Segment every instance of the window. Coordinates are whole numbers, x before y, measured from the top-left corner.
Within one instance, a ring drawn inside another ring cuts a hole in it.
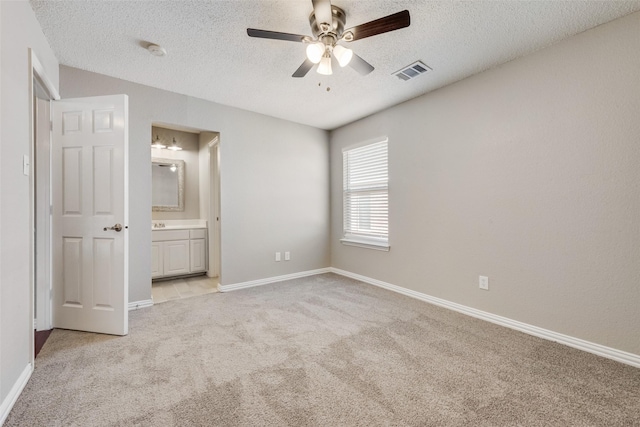
[[[389,250],[388,235],[388,139],[383,140],[343,150],[343,215],[344,235],[340,242],[345,244],[365,247],[382,250]]]

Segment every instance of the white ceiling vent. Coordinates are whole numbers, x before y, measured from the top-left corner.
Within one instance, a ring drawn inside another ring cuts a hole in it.
[[[426,73],[432,71],[432,69],[421,61],[417,61],[398,71],[393,73],[395,75],[402,80],[409,80]]]

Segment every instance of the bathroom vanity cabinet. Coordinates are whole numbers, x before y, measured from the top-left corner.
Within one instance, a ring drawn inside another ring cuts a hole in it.
[[[207,271],[206,240],[206,228],[193,228],[191,229],[176,229],[152,230],[152,279],[158,278],[194,274]]]

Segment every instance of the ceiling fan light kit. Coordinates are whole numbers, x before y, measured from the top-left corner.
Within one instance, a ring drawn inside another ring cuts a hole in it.
[[[353,51],[340,45],[336,45],[333,49],[333,53],[341,67],[344,67],[349,64],[353,56]]]
[[[332,75],[331,57],[326,55],[324,56],[323,56],[319,64],[316,72],[322,75]]]
[[[326,50],[325,45],[321,42],[315,42],[308,45],[306,51],[307,57],[312,63],[316,64],[320,62]]]
[[[341,68],[349,65],[362,75],[366,75],[373,71],[374,67],[351,50],[337,43],[340,42],[349,42],[404,28],[410,26],[410,13],[406,10],[363,24],[345,30],[346,12],[342,9],[331,4],[331,0],[312,0],[313,10],[309,18],[313,38],[308,36],[247,28],[247,34],[252,37],[308,43],[306,50],[306,58],[302,65],[294,72],[293,77],[304,77],[313,66],[318,64],[317,70],[319,74],[332,75],[331,59],[334,55]]]

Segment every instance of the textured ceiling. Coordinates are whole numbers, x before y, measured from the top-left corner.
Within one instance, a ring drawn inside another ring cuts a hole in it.
[[[245,33],[248,27],[307,35],[311,35],[308,19],[313,7],[310,0],[158,1],[74,1],[31,1],[31,5],[58,60],[62,64],[289,120],[325,129],[332,129],[552,44],[562,39],[640,9],[640,1],[516,1],[332,0],[347,13],[347,28],[406,9],[411,13],[411,27],[349,43],[348,47],[377,68],[364,78],[350,67],[342,68],[335,66],[333,76],[321,76],[313,70],[300,80],[290,76],[304,60],[306,44],[251,38]],[[420,59],[432,68],[432,72],[408,81],[399,80],[392,73]],[[144,48],[150,43],[161,44],[169,53],[164,57],[154,57]]]

